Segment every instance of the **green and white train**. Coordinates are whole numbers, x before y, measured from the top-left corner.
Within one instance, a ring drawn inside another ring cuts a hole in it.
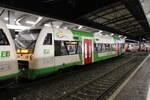
[[[90,33],[86,32],[82,32],[74,30],[70,30],[60,29],[50,27],[46,27],[39,29],[35,29],[25,30],[19,33],[17,39],[16,37],[15,42],[17,49],[17,56],[15,47],[14,42],[9,31],[5,25],[1,22],[0,23],[0,77],[0,81],[2,81],[12,79],[16,79],[21,76],[30,79],[34,79],[41,76],[50,74],[51,73],[58,71],[60,69],[76,65],[83,65],[92,63],[118,56],[124,53],[125,52],[124,47],[125,40],[118,37],[114,37],[95,34]]]
[[[83,65],[92,63],[118,56],[124,53],[125,52],[124,47],[125,40],[121,38],[101,35],[91,33],[72,30],[59,29],[51,27],[45,27],[41,29],[32,29],[23,31],[19,33],[18,38],[16,38],[17,54],[18,61],[19,65],[19,69],[24,77],[31,79],[35,79],[35,78],[55,72],[59,70],[60,69],[76,65]],[[16,68],[16,72],[18,71]]]
[[[14,42],[9,31],[5,25],[1,22],[0,23],[0,82],[1,80],[0,84],[2,82],[4,82],[4,80],[16,79],[19,74],[18,64],[17,59],[15,47]]]

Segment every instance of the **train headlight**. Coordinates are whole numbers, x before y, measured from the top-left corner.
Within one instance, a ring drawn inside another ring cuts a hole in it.
[[[29,52],[29,50],[27,49],[21,49],[21,54],[28,54]]]
[[[21,53],[21,50],[19,49],[17,49],[17,54]]]
[[[32,52],[32,50],[30,49],[17,49],[17,54],[31,54]]]

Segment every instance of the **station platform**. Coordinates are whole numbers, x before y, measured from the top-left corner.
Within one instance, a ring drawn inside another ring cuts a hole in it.
[[[125,81],[110,97],[108,100],[150,100],[150,55],[148,55],[138,67]]]

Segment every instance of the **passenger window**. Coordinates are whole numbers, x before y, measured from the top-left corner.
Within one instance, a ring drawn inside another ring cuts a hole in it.
[[[67,50],[69,54],[69,55],[74,54],[78,54],[79,52],[78,53],[79,48],[78,50],[79,46],[79,42],[71,41],[69,42],[65,42],[66,46],[67,46]]]
[[[61,56],[61,48],[60,50],[61,46],[61,41],[55,41],[54,45],[55,43],[55,56]]]
[[[97,43],[94,43],[94,52],[97,53],[98,53],[98,48]]]
[[[52,33],[48,33],[46,37],[45,38],[43,45],[52,45]]]
[[[7,38],[3,30],[1,28],[0,31],[0,45],[9,45],[8,39]]]
[[[78,42],[72,41],[54,41],[55,43],[55,56],[60,56],[69,55],[78,54],[82,52],[81,44],[82,46],[82,44]]]
[[[77,54],[83,53],[82,52],[82,43],[80,41],[78,44]]]
[[[56,41],[58,40],[54,41],[55,43],[55,56],[61,56],[68,55],[67,47],[66,46],[63,41]]]

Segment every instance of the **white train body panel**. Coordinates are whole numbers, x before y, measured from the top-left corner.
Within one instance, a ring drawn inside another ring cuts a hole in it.
[[[75,62],[80,61],[79,55],[77,54],[74,55],[62,56],[55,57],[55,64],[56,66],[64,64],[67,64]]]
[[[46,27],[40,32],[40,33],[36,44],[34,54],[32,62],[29,64],[31,64],[30,68],[33,69],[44,68],[56,66],[64,64],[66,64],[79,61],[80,59],[79,60],[79,55],[77,54],[78,55],[73,55],[59,56],[55,56],[54,58],[54,40],[72,41],[74,40],[73,37],[73,35],[69,30],[57,29],[52,30],[52,28]],[[43,45],[44,40],[47,34],[48,33],[53,33],[52,36],[52,45]],[[44,52],[45,49],[48,53],[49,52],[48,54],[44,54],[45,50]]]
[[[35,47],[33,59],[31,64],[33,64],[29,67],[32,69],[42,68],[47,67],[54,66],[54,44],[53,46],[54,42],[52,39],[52,45],[43,45],[44,40],[47,34],[47,33],[54,33],[52,32],[54,31],[50,28],[48,27],[44,27],[46,28],[42,29],[40,33],[37,41]],[[52,38],[53,36],[53,34],[52,34]]]
[[[0,29],[2,29],[6,36],[9,43],[8,45],[0,45],[0,79],[2,79],[14,77],[16,76],[15,73],[16,75],[19,71],[18,70],[18,65],[17,61],[16,52],[14,44],[14,40],[13,42],[11,35],[9,31],[5,25],[1,23],[0,25]]]

